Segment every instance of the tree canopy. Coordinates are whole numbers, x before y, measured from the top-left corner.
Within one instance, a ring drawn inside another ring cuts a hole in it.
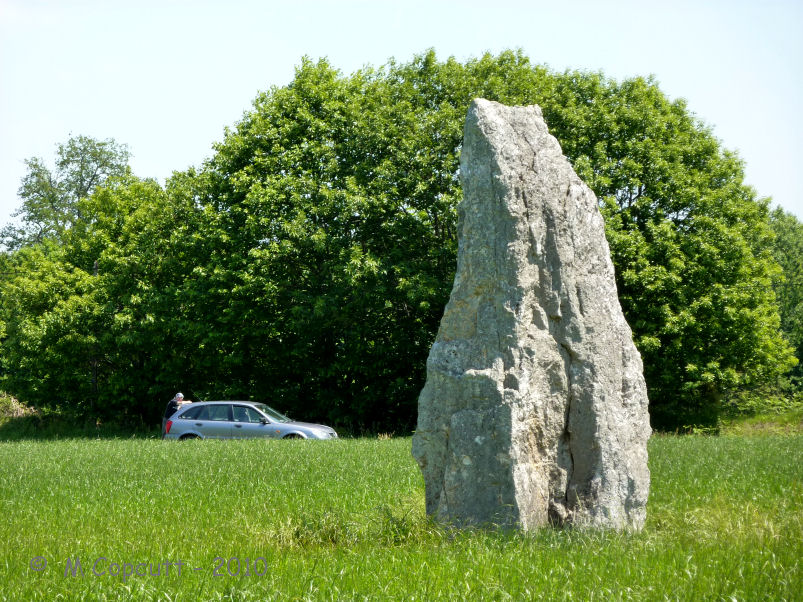
[[[36,157],[25,160],[28,170],[18,191],[23,206],[13,215],[21,218],[22,226],[7,226],[0,234],[0,241],[8,248],[14,249],[27,244],[40,243],[46,239],[59,236],[82,219],[79,202],[103,184],[108,178],[123,175],[128,168],[129,152],[126,146],[118,144],[112,139],[101,141],[85,136],[76,136],[57,146],[55,169],[51,170],[41,158]]]
[[[250,397],[302,416],[357,428],[408,429],[413,425],[428,352],[451,288],[456,260],[456,207],[461,198],[458,172],[463,120],[471,98],[483,97],[509,104],[540,104],[549,127],[578,172],[598,195],[616,270],[620,299],[644,360],[654,426],[665,428],[715,422],[724,394],[773,382],[795,364],[791,349],[779,330],[780,320],[772,283],[779,276],[767,203],[743,183],[743,166],[681,102],[668,100],[655,81],[638,77],[618,82],[597,73],[550,71],[511,51],[467,61],[439,60],[431,51],[410,61],[344,75],[325,61],[303,60],[290,84],[259,94],[252,107],[215,147],[214,156],[198,168],[175,174],[164,188],[120,170],[81,196],[60,223],[58,241],[32,237],[7,256],[0,313],[1,386],[32,403],[128,411],[151,417],[178,386],[200,397]]]

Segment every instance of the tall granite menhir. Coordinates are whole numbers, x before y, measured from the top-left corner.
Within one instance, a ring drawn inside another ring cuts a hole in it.
[[[636,530],[643,525],[649,486],[646,445],[650,434],[647,397],[641,359],[619,305],[609,249],[595,196],[574,172],[545,123],[539,106],[509,107],[485,100],[475,100],[468,109],[461,162],[464,198],[459,207],[457,271],[451,295],[427,362],[427,380],[419,400],[418,428],[413,439],[413,452],[425,478],[427,512],[439,520],[464,525],[492,524],[530,529],[548,523]]]

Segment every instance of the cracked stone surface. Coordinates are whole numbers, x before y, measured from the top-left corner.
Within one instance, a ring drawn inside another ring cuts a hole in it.
[[[427,381],[419,399],[418,427],[413,438],[413,454],[424,474],[427,512],[439,520],[460,525],[499,525],[531,529],[548,523],[636,530],[644,524],[649,486],[646,445],[651,432],[641,359],[619,305],[610,253],[595,195],[577,176],[548,130],[538,106],[510,107],[477,98],[468,109],[461,160],[461,174],[464,198],[459,207],[457,270],[452,292],[427,362]]]

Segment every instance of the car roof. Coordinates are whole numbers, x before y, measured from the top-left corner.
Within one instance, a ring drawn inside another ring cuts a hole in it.
[[[249,401],[231,400],[212,400],[208,401],[204,401],[192,402],[192,405],[197,405],[220,404],[245,404],[252,405],[262,403],[260,402]]]

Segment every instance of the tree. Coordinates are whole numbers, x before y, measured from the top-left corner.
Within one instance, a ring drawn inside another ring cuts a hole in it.
[[[770,214],[770,223],[775,236],[773,247],[773,254],[783,271],[783,277],[776,280],[775,287],[780,312],[781,328],[788,340],[795,347],[798,364],[792,375],[799,389],[803,389],[803,224],[793,215],[778,207]]]
[[[7,248],[15,249],[25,245],[40,243],[47,238],[58,237],[82,219],[78,201],[87,197],[110,177],[120,176],[126,173],[130,155],[126,146],[118,144],[112,139],[101,141],[85,136],[76,136],[57,146],[55,170],[49,169],[41,158],[32,158],[25,160],[28,170],[17,193],[22,200],[22,205],[13,216],[21,218],[21,227],[7,226],[0,234],[0,239]]]
[[[454,186],[454,171],[441,172],[448,182],[438,182],[420,151],[434,124],[417,125],[402,106],[394,106],[379,73],[366,72],[344,79],[325,62],[304,62],[291,85],[259,96],[254,110],[228,135],[204,170],[205,223],[198,247],[211,243],[216,247],[203,273],[215,286],[206,285],[199,308],[205,324],[215,324],[197,345],[218,357],[216,374],[224,367],[231,394],[268,397],[281,407],[317,419],[363,426],[410,425],[427,352],[453,277],[455,247],[452,204],[425,187]],[[406,174],[402,175],[394,155],[403,154]],[[394,145],[403,134],[422,138],[406,140],[403,147]],[[190,250],[195,257],[204,255],[203,250]]]
[[[743,163],[732,153],[722,149],[710,130],[690,115],[682,101],[670,102],[652,81],[636,78],[619,84],[594,75],[568,74],[557,87],[556,103],[545,110],[546,119],[579,173],[600,197],[617,276],[620,299],[643,357],[651,402],[651,418],[655,426],[669,428],[691,424],[715,424],[724,395],[773,383],[794,364],[790,349],[780,334],[772,282],[779,270],[772,257],[767,202],[757,198],[755,191],[743,184]]]
[[[146,272],[153,257],[141,245],[135,258],[127,254],[132,229],[142,225],[143,215],[149,224],[157,223],[163,194],[156,183],[126,176],[114,182],[108,181],[91,195],[80,200],[75,209],[84,217],[57,239],[48,237],[38,244],[25,246],[7,255],[9,268],[3,280],[3,295],[0,301],[0,321],[7,321],[8,327],[0,342],[0,362],[3,388],[38,406],[58,406],[75,413],[102,416],[149,407],[148,391],[154,382],[154,372],[140,366],[138,361],[156,341],[148,339],[148,330],[138,336],[140,354],[131,353],[130,322],[137,309],[139,281],[131,273]],[[135,235],[154,234],[152,228]]]

